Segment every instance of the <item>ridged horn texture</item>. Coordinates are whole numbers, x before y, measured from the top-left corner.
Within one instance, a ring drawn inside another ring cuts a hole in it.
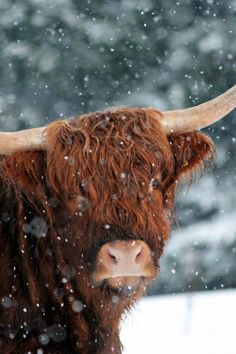
[[[189,132],[201,129],[210,125],[224,117],[233,110],[236,106],[236,85],[230,89],[223,94],[209,101],[191,108],[181,110],[177,110],[162,112],[163,116],[161,123],[163,126],[167,135],[174,133],[178,133]]]
[[[46,140],[45,127],[36,128],[14,132],[0,132],[0,155],[9,155],[17,151],[28,150],[46,150]]]

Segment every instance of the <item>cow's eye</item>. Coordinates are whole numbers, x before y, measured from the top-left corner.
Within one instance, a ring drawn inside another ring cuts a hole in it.
[[[76,193],[70,192],[68,196],[69,196],[69,199],[73,199],[77,196]]]
[[[153,180],[152,178],[151,184],[153,189],[157,189],[159,185],[159,183],[157,179],[155,177]]]

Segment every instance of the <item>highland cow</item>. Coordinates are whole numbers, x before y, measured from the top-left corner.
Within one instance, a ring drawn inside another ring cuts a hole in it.
[[[225,115],[235,107],[235,87],[219,98],[187,110],[162,113],[154,109],[136,108],[126,108],[88,114],[65,121],[57,121],[46,127],[21,132],[0,134],[0,225],[0,353],[61,353],[100,354],[121,353],[122,347],[119,338],[119,328],[122,315],[128,311],[158,274],[160,256],[171,229],[176,188],[180,180],[201,175],[208,161],[212,162],[214,155],[214,145],[210,138],[195,130],[208,125]]]

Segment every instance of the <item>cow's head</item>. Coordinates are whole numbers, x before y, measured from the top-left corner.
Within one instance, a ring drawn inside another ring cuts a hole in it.
[[[209,138],[199,133],[179,134],[167,137],[160,123],[156,118],[158,112],[150,109],[119,109],[119,110],[90,114],[64,122],[54,123],[48,128],[49,149],[48,154],[48,179],[56,194],[74,214],[75,227],[78,227],[78,222],[84,223],[78,244],[86,262],[89,266],[90,282],[95,286],[105,286],[121,292],[131,293],[144,287],[149,281],[154,279],[157,273],[159,257],[162,253],[164,242],[169,237],[176,186],[180,178],[189,175],[198,174],[203,168],[205,161],[213,156],[213,144]]]
[[[65,218],[61,217],[61,230],[65,230],[68,235],[77,235],[64,246],[70,248],[71,259],[81,258],[80,267],[86,267],[90,286],[105,287],[112,291],[124,294],[136,292],[141,293],[147,284],[156,277],[158,269],[158,261],[170,231],[176,186],[180,180],[186,178],[190,181],[193,176],[199,176],[204,169],[205,161],[212,160],[214,149],[211,139],[202,133],[191,131],[207,126],[227,113],[235,107],[235,87],[219,98],[189,110],[161,113],[153,109],[122,109],[92,114],[53,123],[42,131],[40,127],[32,133],[35,138],[29,139],[28,144],[23,132],[24,140],[22,147],[47,150],[47,170],[46,183],[56,199],[70,212],[69,226],[64,227]],[[18,133],[17,142],[21,141],[20,133]]]

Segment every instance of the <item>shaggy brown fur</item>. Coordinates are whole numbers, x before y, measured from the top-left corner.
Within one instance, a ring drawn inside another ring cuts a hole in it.
[[[151,247],[156,268],[163,249],[164,242],[169,237],[177,181],[184,176],[190,177],[203,171],[206,160],[211,160],[214,153],[212,141],[206,136],[200,133],[183,134],[167,138],[151,109],[118,109],[120,110],[85,115],[66,121],[55,122],[48,126],[48,152],[26,152],[16,153],[0,161],[0,320],[0,353],[36,353],[39,347],[46,353],[63,353],[100,354],[121,353],[121,346],[119,338],[119,325],[121,317],[141,295],[148,283],[144,281],[136,293],[129,295],[110,288],[103,284],[99,286],[91,286],[90,275],[94,268],[94,260],[99,247],[109,241],[117,239],[142,239]],[[109,224],[110,228],[103,226]]]

